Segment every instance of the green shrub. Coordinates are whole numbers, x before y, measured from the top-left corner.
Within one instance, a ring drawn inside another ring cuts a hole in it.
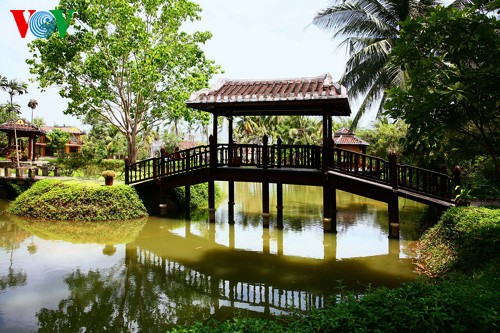
[[[99,162],[99,164],[103,169],[108,170],[112,170],[116,172],[122,173],[124,170],[125,165],[124,160],[116,159],[104,159]]]
[[[427,231],[422,237],[417,246],[417,266],[420,271],[430,276],[438,276],[451,271],[458,271],[467,272],[482,268],[497,259],[500,248],[499,242],[500,236],[500,209],[493,209],[482,207],[457,207],[446,211],[437,225]]]
[[[208,203],[208,183],[199,183],[201,184],[191,185],[191,192],[190,209],[203,208],[207,207]],[[174,203],[180,207],[187,208],[184,207],[185,199],[185,187],[178,187],[174,188],[170,194]],[[215,183],[215,201],[218,202],[225,196],[221,188]]]
[[[92,184],[46,179],[36,183],[28,190],[22,194],[9,206],[8,211],[12,214],[35,218],[62,220],[84,220],[88,221],[132,219],[147,216],[146,209],[134,189],[126,185],[110,186],[103,186]]]

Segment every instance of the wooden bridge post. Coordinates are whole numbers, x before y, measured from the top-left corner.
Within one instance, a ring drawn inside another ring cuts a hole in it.
[[[393,189],[388,202],[389,231],[389,238],[399,238],[399,227],[400,229],[399,220],[399,209],[397,189],[398,185],[397,154],[398,153],[392,152],[389,155],[389,182]]]
[[[215,186],[214,181],[209,181],[208,184],[208,204],[209,218],[209,222],[214,223],[215,221]]]
[[[280,136],[277,141],[277,167],[280,168],[281,168],[282,158],[282,140]]]
[[[185,206],[188,213],[190,211],[191,193],[190,189],[190,185],[186,185],[185,188]]]
[[[277,183],[277,206],[276,204],[277,212],[277,228],[279,229],[283,229],[283,184],[281,183]]]
[[[212,135],[210,135],[209,138],[210,156],[210,167],[217,167],[217,144],[216,137],[215,137]]]
[[[268,152],[269,151],[268,146],[268,137],[269,136],[265,135],[263,137],[263,147],[262,154],[263,154],[262,158],[263,168],[266,169],[268,168],[269,161],[269,157]]]
[[[332,222],[331,201],[331,188],[327,182],[323,186],[323,220],[324,232],[330,232],[332,228],[331,227]]]
[[[263,227],[265,228],[269,228],[269,221],[270,217],[269,208],[269,184],[268,182],[264,182],[263,184],[262,182],[262,204],[263,214],[262,212],[263,218]]]
[[[230,116],[228,118],[228,165],[232,165],[233,163],[233,138],[233,118],[234,117]]]
[[[235,223],[234,218],[234,208],[235,204],[234,195],[234,181],[229,181],[228,184],[228,214],[229,224],[233,224]]]

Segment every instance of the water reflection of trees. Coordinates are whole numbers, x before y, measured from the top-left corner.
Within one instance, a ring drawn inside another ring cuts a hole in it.
[[[187,324],[195,320],[204,320],[210,316],[210,298],[202,295],[188,288],[183,284],[172,279],[168,279],[160,266],[155,269],[150,267],[138,266],[132,255],[119,264],[106,271],[89,271],[85,273],[79,270],[68,275],[65,280],[70,292],[70,296],[60,301],[57,309],[42,308],[37,314],[39,325],[39,332],[77,332],[81,331],[94,332],[108,331],[125,332],[141,330],[146,331],[166,331],[175,324]]]
[[[28,275],[21,270],[16,270],[13,265],[14,251],[19,248],[21,243],[29,237],[29,234],[10,221],[0,221],[0,248],[4,248],[10,254],[9,262],[9,266],[6,274],[4,275],[0,271],[0,292],[10,287],[21,286],[26,284]]]

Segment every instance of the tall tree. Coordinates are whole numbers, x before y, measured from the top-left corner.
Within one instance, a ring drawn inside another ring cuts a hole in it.
[[[211,37],[210,32],[195,32],[191,34],[182,31],[182,23],[199,19],[200,7],[188,0],[94,0],[60,0],[60,8],[72,8],[78,13],[76,20],[70,27],[74,31],[63,38],[54,33],[49,39],[37,39],[29,45],[34,58],[27,60],[42,88],[57,85],[60,90],[60,95],[71,100],[65,113],[70,115],[99,117],[115,127],[126,136],[128,155],[132,162],[136,160],[137,150],[136,137],[173,115],[191,119],[194,112],[186,107],[184,101],[188,99],[191,92],[205,87],[209,79],[218,69],[211,60],[207,60],[199,46]]]
[[[399,86],[404,80],[404,74],[402,70],[389,62],[389,55],[399,36],[400,22],[409,17],[416,17],[425,13],[428,8],[436,5],[438,1],[430,0],[335,0],[333,5],[318,13],[312,22],[322,29],[334,32],[333,38],[343,39],[340,46],[346,46],[350,55],[341,82],[348,88],[351,100],[356,100],[361,98],[362,102],[352,124],[353,130],[357,125],[360,119],[373,104],[380,101],[377,116],[381,115],[386,97],[385,90],[395,86]]]
[[[401,38],[393,52],[392,59],[396,65],[403,66],[408,73],[408,81],[406,87],[394,88],[389,91],[388,113],[391,117],[403,119],[408,125],[407,146],[416,149],[421,153],[445,145],[448,151],[469,152],[469,159],[479,155],[488,155],[495,166],[497,178],[500,173],[500,140],[500,92],[498,88],[500,84],[500,22],[494,15],[483,14],[474,7],[460,10],[440,7],[436,9],[427,17],[415,20],[408,20],[402,26]]]
[[[31,108],[32,111],[31,116],[31,123],[33,123],[33,113],[34,109],[38,106],[38,104],[37,100],[34,99],[30,99],[29,104],[28,102],[28,107]]]
[[[2,79],[1,82],[0,89],[7,91],[10,97],[8,109],[13,121],[15,121],[16,116],[20,113],[20,107],[12,101],[15,95],[22,95],[28,93],[27,88],[27,84],[16,79],[10,80],[6,80]],[[16,124],[14,123],[15,148],[16,151],[17,167],[19,167],[19,155],[17,133]]]

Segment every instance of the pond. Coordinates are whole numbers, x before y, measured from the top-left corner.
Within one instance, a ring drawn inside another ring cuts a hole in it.
[[[271,210],[270,228],[262,228],[260,183],[236,183],[235,225],[229,224],[227,204],[224,200],[217,209],[216,223],[207,223],[208,213],[192,214],[191,219],[151,217],[145,220],[94,224],[65,222],[29,221],[5,215],[0,215],[0,332],[41,332],[149,331],[164,331],[178,324],[188,324],[210,318],[225,319],[234,316],[265,316],[322,306],[329,297],[337,295],[341,288],[363,293],[367,288],[382,286],[394,287],[416,278],[411,262],[411,245],[419,236],[418,218],[426,206],[401,199],[400,206],[401,236],[399,240],[388,239],[387,204],[337,191],[337,234],[323,233],[321,188],[287,185],[283,186],[284,217],[282,230],[276,226],[276,209]],[[271,187],[271,208],[275,203],[275,187]],[[0,207],[3,211],[8,202],[2,202]]]

